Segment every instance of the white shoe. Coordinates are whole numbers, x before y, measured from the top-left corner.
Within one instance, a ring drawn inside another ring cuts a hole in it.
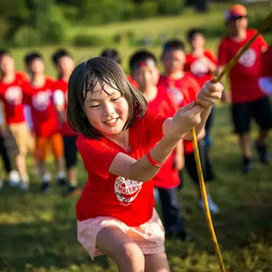
[[[10,172],[8,176],[8,182],[11,187],[15,187],[19,185],[20,181],[20,177],[19,173],[15,170],[14,170],[10,171]]]
[[[219,213],[219,208],[212,200],[210,196],[208,196],[208,201],[209,209],[211,214],[215,214]],[[199,199],[198,202],[198,206],[202,209],[204,210],[204,205],[202,199]]]

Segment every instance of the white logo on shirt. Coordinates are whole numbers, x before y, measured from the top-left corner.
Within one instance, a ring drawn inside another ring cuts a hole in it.
[[[252,67],[255,63],[257,57],[255,51],[251,48],[250,48],[244,52],[240,58],[239,61],[240,64],[246,67]]]
[[[5,98],[8,103],[12,105],[18,105],[22,103],[23,93],[21,88],[17,86],[12,86],[7,89],[5,93]]]
[[[116,178],[114,185],[114,189],[116,197],[123,205],[130,205],[132,201],[136,198],[140,191],[142,187],[143,182],[136,181],[124,178],[120,176]]]
[[[180,105],[181,103],[184,99],[184,97],[181,91],[178,89],[174,87],[167,87],[167,90],[171,97],[173,97],[173,98],[177,105]]]
[[[50,104],[51,91],[49,90],[44,90],[46,91],[42,91],[35,94],[32,99],[33,106],[38,110],[41,111],[45,111],[48,107]]]
[[[207,62],[204,58],[201,58],[196,60],[192,63],[191,68],[191,72],[196,75],[200,75],[207,74],[209,71],[208,67]]]

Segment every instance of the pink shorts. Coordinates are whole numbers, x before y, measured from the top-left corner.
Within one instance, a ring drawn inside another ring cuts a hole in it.
[[[164,243],[165,239],[164,230],[162,223],[155,209],[153,209],[153,214],[151,219],[145,223],[141,225],[136,227],[132,227],[127,225],[123,222],[119,220],[112,217],[106,216],[99,216],[95,218],[88,219],[81,221],[77,221],[77,230],[78,240],[87,251],[93,261],[95,256],[104,255],[96,247],[96,237],[100,230],[104,227],[112,226],[116,226],[130,237],[140,248],[144,254],[159,254],[165,252],[165,248]]]

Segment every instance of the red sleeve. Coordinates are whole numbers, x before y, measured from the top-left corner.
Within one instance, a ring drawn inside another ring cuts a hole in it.
[[[218,53],[218,65],[221,66],[225,65],[228,61],[227,54],[227,42],[224,40],[222,40],[219,46]]]
[[[205,50],[205,53],[204,53],[206,57],[210,59],[214,64],[217,64],[217,59],[215,55],[212,51],[208,50]]]
[[[81,134],[77,139],[77,147],[82,157],[87,172],[90,172],[96,174],[105,179],[107,179],[109,175],[109,168],[115,156],[121,151],[108,145],[101,140],[96,140],[88,139]]]

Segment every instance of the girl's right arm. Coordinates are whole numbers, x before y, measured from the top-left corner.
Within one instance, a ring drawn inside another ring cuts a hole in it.
[[[173,118],[166,119],[163,125],[163,129],[164,135],[160,141],[151,149],[149,153],[151,161],[146,155],[137,160],[121,152],[116,155],[109,168],[110,173],[128,178],[133,180],[148,181],[154,177],[160,168],[154,164],[154,161],[164,163],[182,137],[194,127],[196,127],[196,131],[199,132],[203,129],[208,115],[207,114],[212,105],[221,97],[223,88],[222,84],[206,82],[197,96],[200,105],[193,103],[179,109]]]
[[[165,133],[161,140],[151,149],[149,153],[152,159],[158,162],[162,162],[166,161],[168,157],[174,149],[178,142],[185,134],[189,130],[196,125],[201,122],[200,114],[203,109],[201,106],[195,105],[192,103],[184,107],[179,110],[172,119],[167,119],[163,124],[163,130]],[[135,180],[144,181],[142,182],[148,181],[153,178],[160,169],[149,161],[146,155],[137,160],[124,153],[121,152],[116,155],[111,164],[109,170],[113,174],[123,176],[130,179]]]

